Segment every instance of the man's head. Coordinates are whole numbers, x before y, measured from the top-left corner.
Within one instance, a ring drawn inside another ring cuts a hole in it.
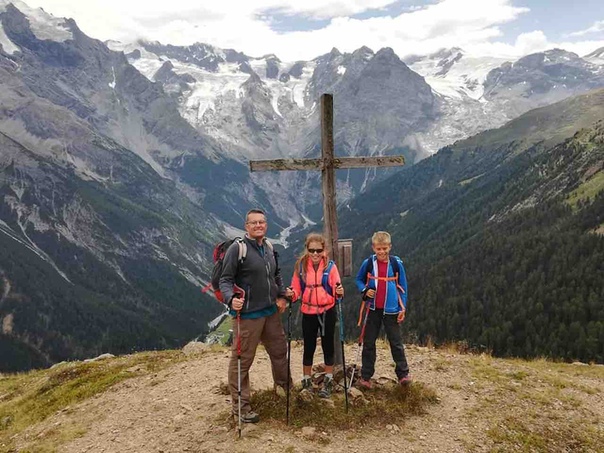
[[[266,217],[264,211],[257,209],[251,209],[246,215],[245,229],[248,236],[252,239],[259,241],[266,235],[267,229],[267,224]]]
[[[383,261],[388,261],[389,253],[391,249],[391,238],[390,234],[384,231],[377,231],[372,237],[372,248],[376,255],[378,260]]]

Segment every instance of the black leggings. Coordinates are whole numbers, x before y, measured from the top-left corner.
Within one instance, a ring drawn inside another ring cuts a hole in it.
[[[316,348],[316,343],[317,333],[321,334],[321,344],[324,356],[324,364],[330,366],[334,364],[334,336],[336,320],[336,307],[335,306],[325,312],[323,318],[323,314],[319,315],[313,315],[303,314],[302,327],[304,342],[303,366],[311,366],[313,363],[313,359]],[[324,319],[323,328],[323,332],[321,332],[320,316]]]

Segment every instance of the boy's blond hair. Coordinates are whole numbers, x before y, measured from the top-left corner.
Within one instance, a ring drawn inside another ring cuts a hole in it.
[[[388,232],[382,231],[378,231],[373,234],[372,239],[372,244],[391,244],[391,236]]]

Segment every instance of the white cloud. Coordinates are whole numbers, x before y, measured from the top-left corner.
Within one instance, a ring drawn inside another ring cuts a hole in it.
[[[597,21],[590,27],[584,30],[575,32],[569,34],[570,37],[579,36],[584,36],[588,34],[604,32],[604,20],[600,20],[602,21]]]
[[[500,27],[528,12],[527,8],[514,6],[511,0],[443,0],[416,8],[410,8],[397,16],[384,16],[365,19],[354,19],[351,15],[384,8],[396,2],[392,0],[226,0],[202,3],[198,0],[173,0],[167,1],[129,0],[28,0],[29,6],[41,6],[56,16],[73,17],[84,32],[93,37],[104,40],[113,39],[128,42],[141,38],[177,45],[186,45],[201,42],[225,48],[232,48],[252,56],[273,53],[285,60],[308,59],[329,52],[333,46],[347,53],[365,45],[375,50],[391,46],[399,56],[433,52],[445,47],[459,46],[476,55],[494,55],[512,58],[556,46],[539,30],[519,35],[514,44],[500,42],[502,35]],[[270,28],[275,12],[291,16],[288,21],[294,23],[298,15],[308,19],[328,19],[329,23],[321,29],[308,31],[278,32]],[[582,44],[574,43],[574,47],[596,48],[598,41],[586,41]]]
[[[604,40],[574,41],[550,41],[542,31],[538,30],[532,32],[520,34],[513,45],[499,42],[488,42],[466,47],[469,53],[479,55],[493,55],[511,59],[516,59],[522,56],[555,48],[563,49],[575,53],[580,56],[584,56],[599,48],[604,47]]]
[[[255,5],[260,4],[260,8],[256,7],[256,11],[263,10],[275,10],[288,15],[297,15],[297,14],[315,19],[330,19],[336,17],[342,17],[349,16],[365,12],[369,10],[380,10],[396,2],[396,0],[306,0],[302,1],[298,0],[266,0],[259,2],[254,2]]]

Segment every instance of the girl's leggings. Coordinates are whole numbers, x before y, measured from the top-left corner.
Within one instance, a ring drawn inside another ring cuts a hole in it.
[[[313,363],[313,358],[316,348],[316,344],[317,334],[319,333],[321,337],[321,344],[324,356],[324,361],[326,365],[330,366],[334,364],[334,336],[336,320],[336,307],[334,306],[322,314],[318,315],[313,315],[303,314],[302,327],[304,342],[303,366],[311,366]]]

